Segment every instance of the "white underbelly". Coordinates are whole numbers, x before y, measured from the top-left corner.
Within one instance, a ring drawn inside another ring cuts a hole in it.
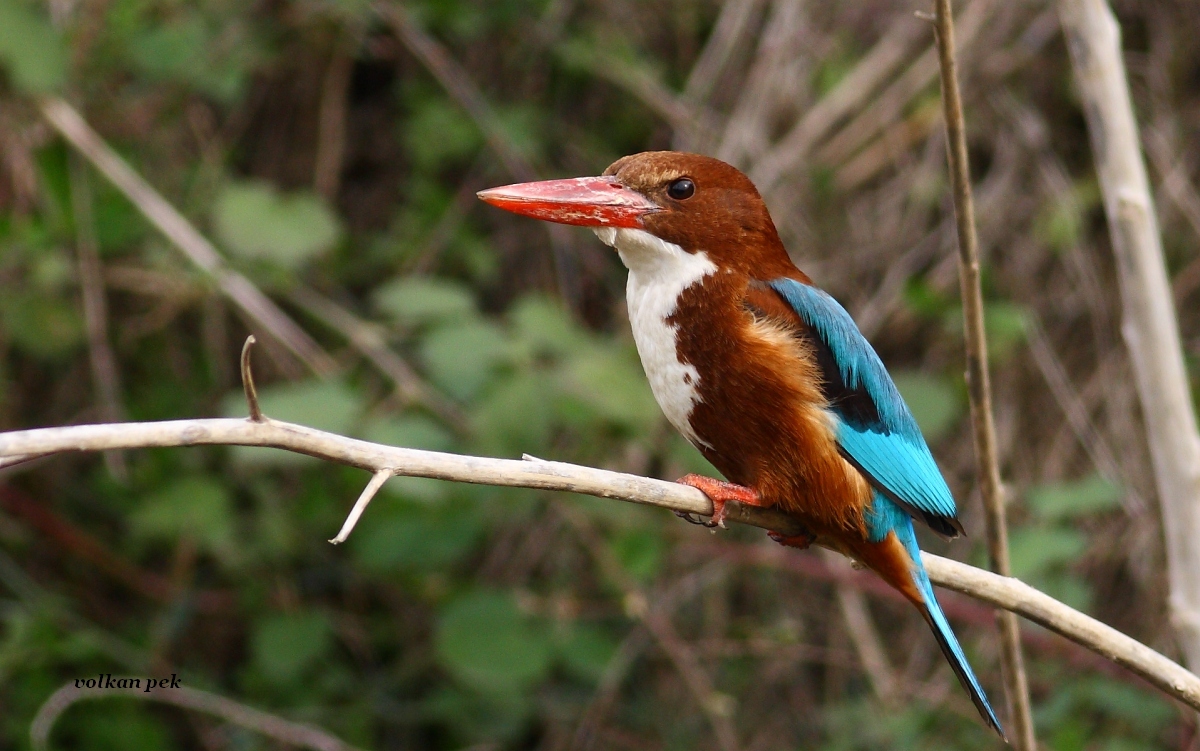
[[[696,403],[700,401],[698,389],[700,377],[694,365],[681,361],[678,351],[678,334],[676,326],[665,320],[675,308],[675,297],[664,299],[666,291],[657,285],[640,285],[632,274],[627,289],[627,300],[632,331],[639,355],[655,398],[670,423],[693,444],[706,445],[696,434],[690,423],[690,415]]]
[[[668,420],[681,434],[695,445],[709,445],[695,434],[689,418],[696,404],[701,401],[699,390],[700,376],[695,366],[682,360],[679,353],[677,326],[667,320],[676,310],[679,297],[684,291],[716,271],[716,265],[702,252],[688,253],[679,246],[662,240],[642,230],[630,229],[600,228],[595,232],[603,242],[616,248],[624,264],[630,271],[627,286],[627,304],[634,339],[653,394]]]

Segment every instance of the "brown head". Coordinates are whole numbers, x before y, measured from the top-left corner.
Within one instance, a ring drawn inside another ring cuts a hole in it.
[[[796,274],[765,205],[751,181],[737,169],[715,158],[689,153],[662,151],[634,154],[615,161],[600,177],[556,180],[505,186],[479,192],[481,200],[512,212],[554,222],[602,228],[642,230],[689,253],[703,252],[719,267],[763,278]]]

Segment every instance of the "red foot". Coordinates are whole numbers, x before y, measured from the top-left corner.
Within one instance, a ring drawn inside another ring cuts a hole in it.
[[[815,537],[808,534],[803,534],[790,536],[786,536],[779,532],[775,531],[769,531],[768,535],[772,540],[781,545],[801,549],[807,549],[815,541]]]
[[[707,526],[719,526],[724,529],[726,516],[725,503],[732,500],[749,505],[763,507],[764,503],[758,493],[751,488],[695,474],[689,474],[679,478],[676,482],[699,489],[713,502],[714,510],[711,521]]]

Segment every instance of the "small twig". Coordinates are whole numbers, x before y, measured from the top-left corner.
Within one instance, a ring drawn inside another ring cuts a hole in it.
[[[322,88],[318,119],[318,133],[313,182],[314,190],[332,204],[336,200],[340,186],[345,148],[346,116],[348,94],[354,62],[354,39],[351,34],[344,32],[341,37],[335,40]]]
[[[937,0],[935,34],[940,68],[943,109],[947,130],[947,154],[952,181],[958,240],[960,281],[966,345],[967,379],[978,475],[985,513],[988,552],[992,569],[1002,576],[1010,576],[1006,517],[994,421],[984,322],[979,257],[966,142],[966,127],[958,81],[953,19],[950,0]],[[1001,660],[1012,725],[1011,732],[1018,751],[1037,751],[1028,685],[1020,642],[1019,625],[1011,612],[996,612],[1001,638]]]
[[[293,722],[216,694],[188,687],[163,688],[151,691],[138,688],[77,688],[72,681],[64,685],[52,694],[40,707],[30,727],[31,746],[39,751],[48,747],[49,736],[57,720],[70,706],[79,701],[104,698],[123,697],[164,703],[216,716],[228,722],[259,733],[285,744],[324,751],[360,751],[357,747],[350,745],[322,729],[310,725]]]
[[[840,581],[835,587],[837,599],[850,636],[863,668],[878,698],[887,706],[897,701],[900,684],[889,661],[878,631],[872,620],[862,591]],[[846,566],[844,557],[827,550],[822,550],[822,557],[829,567]]]
[[[1080,444],[1101,476],[1110,482],[1119,483],[1124,491],[1124,505],[1132,517],[1145,511],[1146,503],[1127,479],[1106,440],[1092,422],[1086,406],[1072,385],[1065,368],[1053,350],[1039,319],[1034,315],[1027,332],[1027,344],[1032,357]]]
[[[337,535],[328,541],[336,545],[344,542],[352,531],[369,503],[387,480],[395,474],[390,468],[385,468],[376,471],[369,482],[360,495]]]
[[[598,543],[600,538],[585,517],[575,508],[561,508],[562,515],[575,530],[581,542],[589,551],[601,571],[621,589],[627,613],[641,622],[656,641],[676,669],[684,685],[711,725],[719,747],[724,751],[736,751],[740,748],[733,716],[734,705],[732,698],[717,691],[710,676],[701,664],[694,650],[680,637],[670,618],[671,605],[660,597],[651,598],[629,575],[617,561],[608,548]],[[694,572],[692,577],[698,580],[708,578],[705,574],[715,570],[712,563],[705,570]]]
[[[263,422],[265,418],[261,410],[252,372],[251,353],[252,347],[256,342],[256,338],[251,334],[246,340],[243,347],[240,360],[241,377],[245,396],[248,405],[249,419],[253,422]]]
[[[33,454],[29,455],[19,455],[0,458],[0,469],[4,469],[36,460],[44,457],[46,454]]]

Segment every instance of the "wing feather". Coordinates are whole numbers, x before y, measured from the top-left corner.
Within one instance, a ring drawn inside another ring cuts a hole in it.
[[[912,415],[876,352],[862,335],[848,312],[826,292],[793,279],[781,278],[768,283],[808,327],[816,341],[818,360],[823,366],[832,414],[837,418],[838,430],[837,441],[844,456],[866,475],[871,484],[940,534],[953,537],[963,530],[956,518],[955,502]]]

